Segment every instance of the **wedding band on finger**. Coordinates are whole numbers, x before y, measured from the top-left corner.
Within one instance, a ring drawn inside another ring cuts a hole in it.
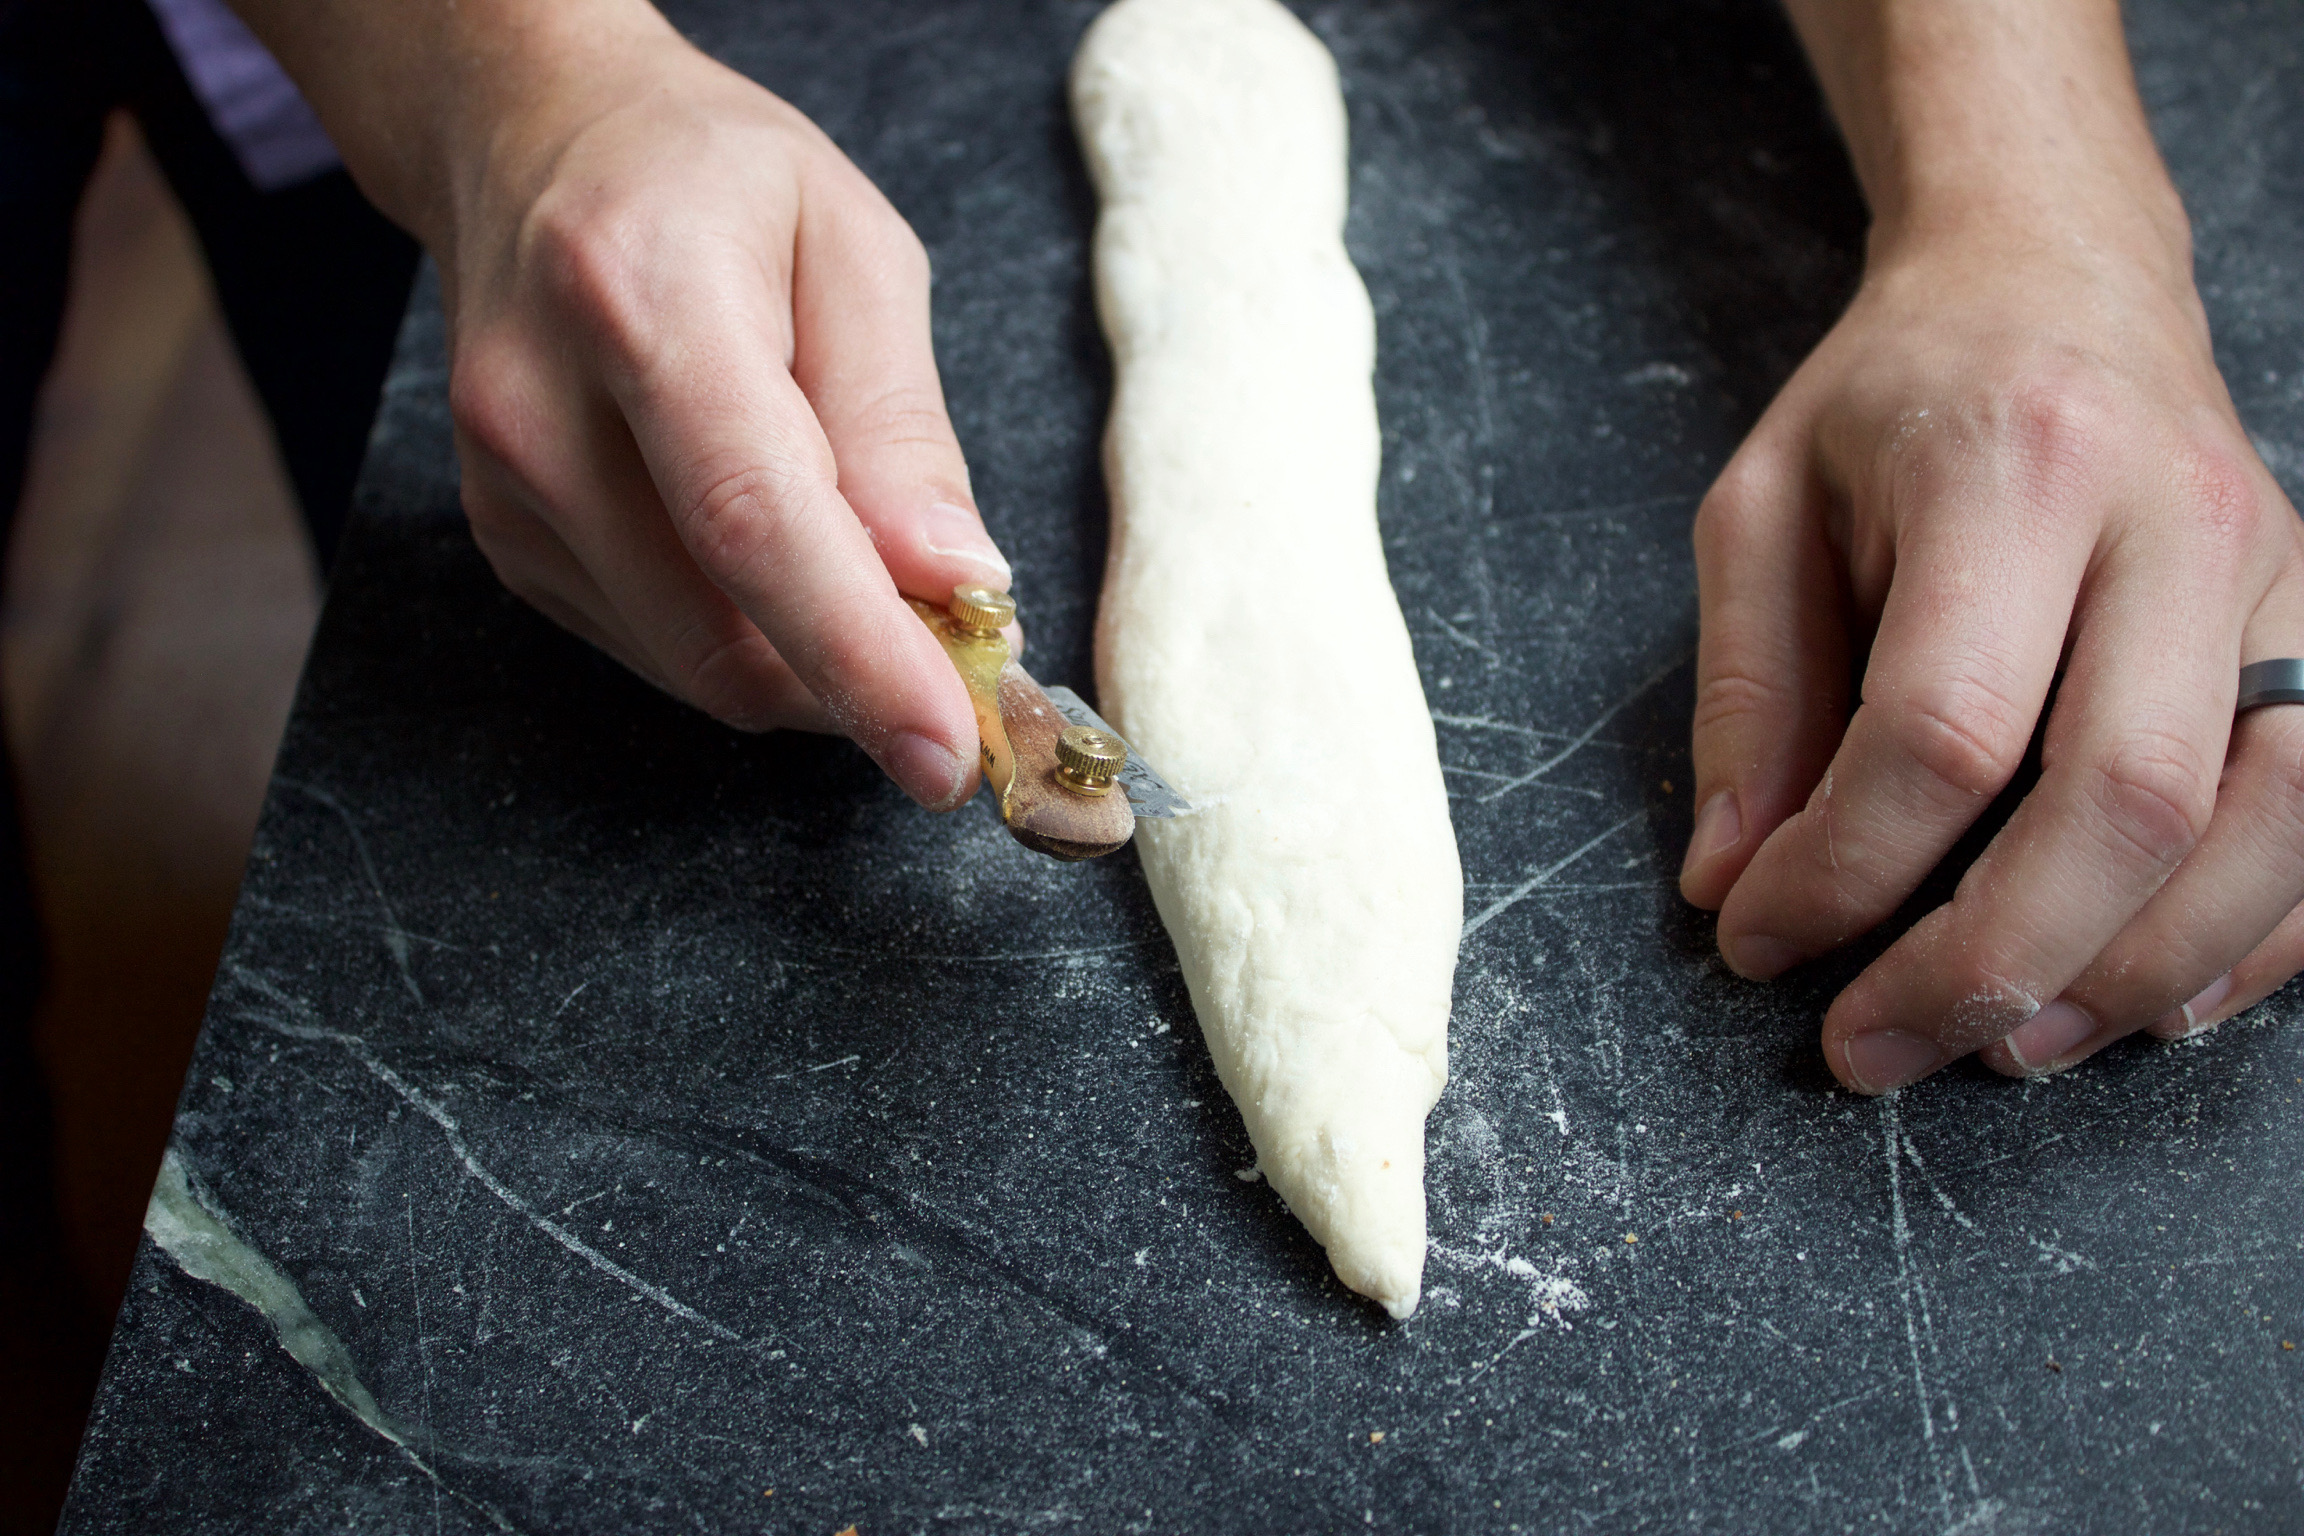
[[[2257,662],[2241,667],[2236,714],[2267,705],[2282,704],[2304,704],[2304,658],[2281,658]]]

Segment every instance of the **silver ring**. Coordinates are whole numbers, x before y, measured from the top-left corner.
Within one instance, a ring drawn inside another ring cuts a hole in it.
[[[2239,674],[2239,689],[2235,714],[2272,704],[2304,704],[2304,658],[2285,658],[2260,661],[2242,667]]]

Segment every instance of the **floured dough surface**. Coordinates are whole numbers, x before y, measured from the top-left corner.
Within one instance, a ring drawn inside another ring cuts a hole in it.
[[[1098,304],[1118,370],[1105,454],[1114,521],[1096,643],[1100,704],[1117,727],[1202,810],[1182,820],[1139,823],[1141,856],[1222,1081],[1239,1107],[1267,1178],[1325,1248],[1341,1280],[1405,1318],[1418,1302],[1424,1256],[1423,1124],[1446,1079],[1446,1032],[1462,908],[1461,874],[1432,727],[1374,517],[1380,446],[1372,386],[1374,327],[1368,296],[1341,243],[1347,196],[1346,121],[1333,60],[1277,0],[1119,0],[1090,28],[1072,71],[1073,110],[1102,201],[1095,251]]]

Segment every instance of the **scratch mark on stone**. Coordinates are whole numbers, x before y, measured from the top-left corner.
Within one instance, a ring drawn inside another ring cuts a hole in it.
[[[1443,773],[1452,773],[1497,782],[1511,782],[1517,785],[1518,781],[1511,775],[1454,764],[1442,763]],[[1544,783],[1535,783],[1529,787],[1549,793],[1573,795],[1597,800],[1606,798],[1602,792],[1582,786]]]
[[[2054,1263],[2058,1274],[2069,1273],[2076,1269],[2095,1271],[2099,1266],[2087,1257],[2044,1240],[2033,1235],[2028,1240],[2043,1256]]]
[[[1475,1367],[1465,1378],[1467,1386],[1497,1364],[1519,1344],[1536,1335],[1539,1330],[1534,1327],[1523,1327],[1507,1343],[1492,1356]]]
[[[1503,721],[1487,716],[1462,715],[1436,711],[1430,714],[1434,723],[1464,728],[1500,731],[1541,740],[1570,740],[1568,733],[1550,731],[1519,723]]]
[[[1426,607],[1426,616],[1451,639],[1462,645],[1475,651],[1487,658],[1492,669],[1505,666],[1505,659],[1496,649],[1462,630],[1438,614],[1436,610]]]
[[[839,1059],[813,1065],[793,1071],[772,1076],[761,1080],[766,1082],[781,1081],[797,1077],[821,1072],[853,1064],[861,1060],[860,1054],[852,1054]]]
[[[275,780],[282,786],[302,794],[335,813],[347,830],[372,893],[382,914],[381,937],[408,991],[420,1007],[426,1001],[409,963],[410,936],[400,922],[381,881],[363,833],[349,809],[333,794],[314,785],[282,776]]]
[[[1553,1106],[1543,1117],[1551,1122],[1564,1140],[1571,1136],[1566,1109],[1566,1103],[1545,1029],[1539,1024],[1528,1036],[1538,1061],[1539,1072],[1545,1091]]]
[[[1943,1466],[1923,1349],[1924,1332],[1929,1354],[1934,1352],[1933,1330],[1925,1288],[1910,1258],[1911,1233],[1901,1188],[1902,1136],[1897,1095],[1891,1092],[1880,1099],[1890,1200],[1892,1240],[1897,1262],[1897,1285],[1903,1314],[1916,1401],[1920,1409],[1923,1441],[1936,1482],[1944,1519],[1949,1522],[1952,1516],[1952,1497]],[[1957,1416],[1947,1397],[1947,1432],[1957,1429]]]
[[[1462,939],[1467,940],[1497,916],[1549,883],[1555,876],[1644,814],[1636,809],[1559,860],[1547,866],[1467,920],[1462,931]]]
[[[1605,708],[1563,746],[1525,773],[1505,782],[1479,799],[1487,804],[1543,777],[1591,742],[1605,726],[1624,710],[1692,660],[1694,653],[1690,650],[1649,675]]]
[[[319,910],[296,903],[275,900],[254,892],[245,892],[241,898],[242,905],[253,911],[315,925],[337,927],[363,925],[364,919],[346,917],[342,913]],[[411,930],[402,930],[410,944],[457,954],[474,953],[471,947]]]
[[[405,1102],[435,1124],[469,1176],[541,1232],[595,1268],[666,1311],[731,1342],[743,1342],[741,1335],[620,1265],[541,1212],[480,1163],[463,1139],[457,1119],[373,1055],[361,1037],[315,1024],[297,1024],[255,1013],[242,1013],[240,1017],[294,1038],[335,1044],[344,1049]],[[256,973],[234,965],[235,978],[299,1013],[309,1014],[308,1006]]]
[[[714,1335],[730,1342],[741,1342],[741,1336],[615,1262],[536,1209],[507,1186],[475,1158],[461,1136],[458,1122],[441,1106],[427,1098],[385,1064],[366,1054],[364,1046],[355,1049],[365,1067],[439,1127],[449,1146],[470,1175],[499,1200],[524,1217],[534,1227],[595,1268],[674,1315],[702,1327]]]
[[[1972,1233],[1980,1230],[1975,1222],[1959,1209],[1951,1197],[1933,1178],[1908,1135],[1901,1137],[1903,1155],[1928,1185],[1936,1200],[1958,1225]]]
[[[1606,894],[1630,890],[1663,890],[1676,888],[1677,882],[1669,877],[1660,876],[1643,880],[1608,882],[1548,883],[1542,890],[1543,899],[1551,899],[1569,896]],[[1504,888],[1498,882],[1467,883],[1467,893],[1484,893]]]
[[[1732,1443],[1737,1446],[1751,1445],[1764,1440],[1774,1440],[1780,1449],[1785,1448],[1784,1441],[1804,1439],[1823,1420],[1848,1407],[1871,1400],[1880,1394],[1880,1387],[1872,1387],[1819,1407],[1805,1415],[1794,1430],[1787,1433],[1780,1424],[1740,1438]]]
[[[2019,1148],[1959,1165],[1961,1171],[1973,1171],[2016,1159],[2031,1159],[2039,1152],[2065,1139],[2068,1133],[2060,1131],[2043,1138],[2039,1141]]]

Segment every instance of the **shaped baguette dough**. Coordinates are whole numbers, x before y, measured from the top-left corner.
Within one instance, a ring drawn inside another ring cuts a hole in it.
[[[1089,30],[1072,69],[1072,106],[1102,203],[1094,248],[1098,305],[1118,373],[1104,455],[1114,518],[1096,642],[1100,702],[1116,726],[1202,810],[1182,820],[1139,822],[1141,857],[1220,1077],[1240,1109],[1266,1177],[1327,1251],[1341,1280],[1405,1318],[1418,1303],[1424,1257],[1423,1122],[1446,1081],[1446,1030],[1462,912],[1461,875],[1432,726],[1374,518],[1380,442],[1372,388],[1374,325],[1369,299],[1341,243],[1347,196],[1346,120],[1333,59],[1277,0],[1119,0]]]

